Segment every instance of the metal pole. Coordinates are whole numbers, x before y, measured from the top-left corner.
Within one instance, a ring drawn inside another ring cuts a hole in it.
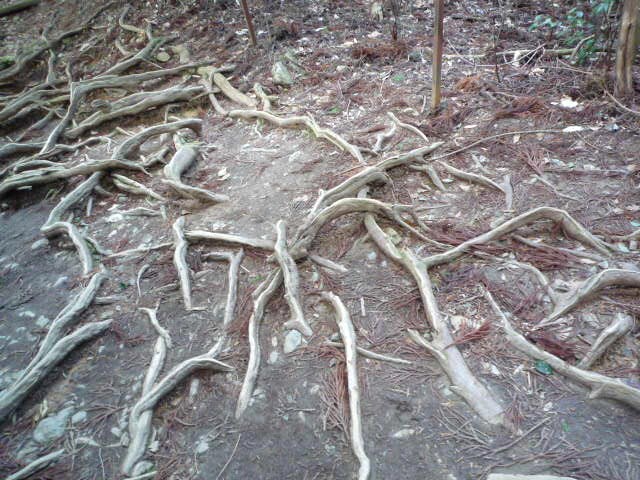
[[[257,45],[257,41],[252,19],[247,0],[241,0],[241,3],[243,10],[246,22],[250,37],[252,47]]]
[[[432,87],[431,112],[434,113],[439,109],[441,100],[441,81],[442,65],[443,43],[443,27],[444,5],[444,0],[435,0],[434,3],[435,10],[434,27],[433,52],[432,77]]]

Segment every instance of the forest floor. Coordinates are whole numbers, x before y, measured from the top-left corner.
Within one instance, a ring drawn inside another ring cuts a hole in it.
[[[405,165],[389,170],[384,182],[372,183],[369,195],[390,204],[410,205],[415,216],[406,218],[420,236],[380,216],[385,232],[420,256],[443,252],[539,206],[563,209],[607,247],[604,252],[575,239],[557,222],[537,221],[492,241],[467,248],[468,254],[428,270],[438,307],[468,368],[503,408],[500,425],[489,425],[456,391],[434,355],[408,337],[407,330],[432,331],[416,281],[377,246],[359,211],[340,216],[320,229],[309,252],[342,265],[331,269],[303,255],[298,263],[303,311],[313,333],[307,337],[285,327],[290,307],[279,289],[259,325],[259,372],[246,410],[235,416],[250,356],[249,325],[255,301],[252,294],[275,267],[269,251],[246,246],[238,278],[238,302],[220,358],[233,371],[198,370],[176,386],[152,408],[152,432],[135,472],[159,479],[357,479],[358,460],[353,452],[347,368],[344,349],[326,344],[338,331],[332,309],[318,294],[331,291],[340,297],[350,313],[358,346],[406,361],[400,364],[357,356],[364,447],[374,479],[482,479],[493,473],[552,474],[578,479],[629,480],[640,478],[640,414],[631,405],[604,398],[588,398],[588,390],[559,371],[513,347],[487,297],[487,290],[530,342],[573,365],[583,359],[600,334],[614,319],[639,315],[638,283],[614,284],[549,322],[553,292],[561,295],[601,272],[624,270],[634,280],[640,271],[638,241],[627,236],[640,228],[639,168],[640,128],[638,117],[618,107],[587,68],[539,48],[545,39],[527,30],[544,1],[509,12],[479,1],[449,3],[445,25],[442,110],[430,115],[432,10],[429,2],[417,1],[399,13],[397,42],[391,39],[390,11],[382,21],[371,19],[368,1],[253,2],[259,46],[251,49],[241,9],[233,2],[139,2],[126,13],[126,23],[172,39],[120,76],[197,62],[221,68],[231,84],[259,105],[253,86],[257,82],[274,97],[271,112],[280,117],[308,114],[356,148],[363,160],[302,128],[281,128],[269,122],[220,115],[203,89],[192,98],[110,120],[58,145],[100,135],[110,140],[48,158],[70,166],[107,158],[130,136],[150,126],[187,118],[202,119],[196,164],[182,176],[183,183],[228,196],[228,201],[213,204],[179,197],[162,178],[163,169],[153,164],[147,171],[111,170],[101,179],[101,188],[72,207],[69,221],[94,242],[92,271],[86,272],[68,235],[46,238],[40,230],[59,201],[86,179],[85,175],[4,191],[25,155],[0,159],[0,390],[18,383],[55,319],[103,265],[107,273],[92,303],[78,316],[78,325],[109,321],[108,329],[69,352],[0,424],[0,477],[8,476],[43,455],[65,449],[55,461],[28,479],[128,479],[120,470],[130,444],[130,411],[144,392],[143,382],[159,337],[141,308],[157,308],[157,319],[171,337],[162,374],[184,360],[208,351],[222,332],[229,289],[228,264],[211,260],[210,251],[239,252],[237,244],[187,241],[194,310],[187,310],[174,260],[174,224],[182,216],[187,232],[202,230],[276,241],[275,223],[283,219],[292,240],[320,195],[378,161],[442,141],[414,170]],[[45,26],[50,37],[76,26],[106,5],[86,29],[58,44],[57,78],[92,79],[124,58],[118,46],[135,53],[148,43],[144,35],[118,26],[124,3],[51,1],[0,19],[0,55],[11,57],[35,47]],[[635,392],[640,388],[640,331],[633,325],[590,369],[616,379]],[[194,67],[160,79],[90,92],[73,119],[78,122],[129,93],[175,86],[196,87],[206,74]],[[66,109],[64,102],[37,128],[29,128],[48,112],[37,106],[0,124],[0,145],[45,141]],[[0,81],[0,101],[4,107],[23,89],[42,82],[47,73],[46,52],[13,79]],[[112,174],[123,174],[162,195],[162,201],[120,189]],[[142,145],[137,162],[174,143],[161,135]],[[275,84],[271,69],[277,61],[285,65],[293,78],[290,87]],[[377,137],[395,125],[388,112],[420,132],[398,127],[376,150]],[[246,109],[220,93],[214,93],[223,110]],[[494,185],[460,179],[459,170],[493,180]],[[157,249],[119,256],[115,252],[157,245]],[[442,185],[427,174],[426,165],[435,168]],[[514,51],[533,52],[514,59]],[[547,289],[536,272],[550,281]]]

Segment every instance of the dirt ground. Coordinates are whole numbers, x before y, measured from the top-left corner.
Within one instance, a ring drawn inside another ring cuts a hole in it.
[[[640,228],[639,170],[640,128],[639,117],[617,108],[587,69],[598,70],[599,65],[576,66],[560,56],[540,54],[515,62],[512,54],[487,55],[489,51],[530,51],[546,40],[528,28],[536,14],[546,12],[548,2],[527,2],[506,12],[493,2],[448,2],[445,31],[442,110],[430,115],[432,2],[404,2],[398,18],[398,40],[391,40],[391,12],[385,8],[383,21],[370,17],[370,1],[252,1],[259,46],[251,49],[241,9],[232,1],[133,2],[126,22],[174,38],[161,49],[170,59],[146,61],[131,70],[139,72],[180,65],[178,44],[189,52],[190,61],[208,60],[212,66],[236,65],[226,76],[236,88],[255,98],[252,88],[257,81],[276,98],[272,111],[282,117],[308,114],[361,149],[367,164],[438,141],[446,142],[436,152],[450,166],[512,185],[512,206],[505,208],[504,192],[462,180],[434,162],[445,189],[440,191],[425,172],[402,167],[388,171],[390,181],[373,186],[369,197],[413,207],[423,235],[447,245],[457,245],[517,215],[541,206],[561,208],[612,248],[607,256],[582,245],[551,222],[538,222],[514,232],[545,247],[526,246],[512,234],[472,250],[477,253],[429,270],[437,302],[471,371],[504,406],[510,428],[487,425],[453,390],[434,356],[407,337],[407,329],[430,330],[414,280],[378,248],[366,232],[360,213],[347,214],[326,225],[312,244],[312,252],[345,266],[343,274],[306,259],[298,263],[304,312],[314,332],[288,354],[282,349],[292,336],[284,324],[291,314],[281,289],[269,304],[259,330],[262,362],[250,405],[239,420],[234,415],[249,356],[247,328],[253,307],[252,293],[274,267],[266,252],[247,247],[240,272],[238,302],[228,344],[219,359],[235,369],[225,374],[199,370],[162,399],[153,411],[153,434],[143,460],[155,479],[357,479],[358,461],[351,448],[344,350],[325,345],[338,331],[333,312],[318,294],[333,290],[348,307],[360,347],[409,361],[407,366],[358,356],[364,447],[372,463],[371,479],[483,479],[491,473],[552,474],[579,479],[628,480],[640,478],[640,415],[632,407],[608,399],[588,399],[588,390],[518,351],[509,343],[482,291],[488,290],[529,340],[575,365],[618,313],[633,315],[637,323],[592,369],[640,389],[638,288],[611,288],[574,308],[552,327],[534,328],[553,309],[532,272],[514,266],[513,260],[533,265],[561,292],[607,268],[640,272],[637,240],[615,240]],[[158,320],[173,338],[162,372],[212,347],[221,331],[227,293],[227,264],[206,258],[210,251],[238,252],[237,245],[189,244],[187,261],[192,273],[194,311],[185,311],[171,246],[131,256],[92,255],[109,275],[79,325],[112,319],[110,329],[69,353],[0,426],[0,476],[7,476],[46,453],[65,449],[58,461],[28,479],[118,479],[128,444],[128,415],[139,397],[157,336],[140,307],[158,307]],[[140,172],[120,171],[171,200],[163,202],[121,191],[106,177],[102,182],[105,193],[75,206],[71,221],[110,253],[173,241],[172,224],[183,215],[188,230],[207,230],[275,240],[274,224],[284,219],[292,238],[322,190],[332,188],[364,168],[352,155],[304,130],[218,115],[205,94],[188,102],[173,103],[168,116],[203,119],[199,159],[182,181],[228,196],[229,201],[213,205],[180,198],[160,180],[162,168],[150,168],[151,177]],[[88,283],[73,244],[63,235],[46,241],[40,229],[62,197],[85,180],[80,176],[11,192],[0,199],[0,389],[10,388],[35,354],[53,319]],[[115,40],[132,53],[145,46],[145,38],[117,26],[124,2],[113,2],[83,32],[60,43],[58,75],[68,63],[74,81],[95,76],[123,58]],[[47,24],[51,34],[70,29],[108,2],[54,1],[0,19],[0,54],[7,57],[34,46]],[[106,159],[129,135],[165,120],[164,106],[103,124],[84,135],[109,135],[111,141],[59,156],[70,165],[89,159]],[[38,142],[53,129],[55,121],[38,130],[26,130],[44,115],[36,110],[0,126],[0,147],[15,141]],[[42,81],[48,69],[45,55],[17,78],[0,86],[0,99]],[[371,151],[379,133],[393,126],[387,112],[417,127],[428,140],[400,127],[378,155]],[[442,251],[385,220],[379,219],[420,256]],[[195,69],[135,89],[199,84]],[[44,420],[63,417],[61,434],[44,440],[36,435]],[[284,62],[293,77],[292,86],[275,85],[271,71],[275,62]],[[0,158],[1,181],[8,179],[15,157]],[[123,214],[138,206],[162,213],[152,217]],[[159,137],[144,144],[140,154],[149,156],[161,146]],[[113,99],[125,92],[94,92],[88,100]],[[240,108],[218,92],[215,96],[225,109]],[[98,104],[88,102],[80,117],[92,114]],[[468,148],[470,143],[507,132]]]

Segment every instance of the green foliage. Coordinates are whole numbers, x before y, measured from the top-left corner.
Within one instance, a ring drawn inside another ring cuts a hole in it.
[[[12,56],[0,56],[0,70],[4,69],[9,67],[15,63],[15,58]]]
[[[576,58],[577,64],[583,64],[605,43],[608,32],[610,28],[609,17],[618,0],[581,0],[577,6],[570,9],[563,18],[554,18],[549,15],[537,15],[529,28],[530,31],[540,31],[552,38],[558,38],[566,47],[574,47],[583,42]]]

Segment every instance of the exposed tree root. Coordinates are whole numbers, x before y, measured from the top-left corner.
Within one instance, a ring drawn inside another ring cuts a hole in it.
[[[394,123],[399,127],[407,130],[417,135],[426,142],[428,142],[428,139],[426,135],[416,127],[412,125],[405,123],[401,122],[392,112],[388,112],[387,114]]]
[[[424,260],[428,267],[439,265],[453,261],[463,255],[469,248],[477,245],[484,244],[497,239],[523,226],[538,220],[543,219],[551,220],[562,225],[565,234],[572,237],[581,242],[594,248],[604,254],[609,255],[607,247],[602,241],[596,238],[566,212],[566,211],[550,207],[540,207],[524,213],[503,223],[497,227],[481,235],[471,239],[445,252],[433,255]]]
[[[339,273],[346,273],[349,271],[346,267],[326,258],[318,256],[319,255],[310,254],[309,259],[318,265],[325,268],[335,271]]]
[[[412,365],[413,362],[404,359],[393,357],[386,355],[376,353],[370,350],[357,346],[356,349],[358,354],[371,359],[376,360],[397,364],[404,365]],[[326,341],[325,345],[341,349],[345,348],[343,343],[339,342],[330,341]]]
[[[451,390],[459,395],[486,421],[491,424],[505,424],[504,409],[493,397],[491,393],[478,381],[468,367],[458,348],[454,344],[453,338],[446,323],[441,316],[434,294],[426,263],[418,259],[407,247],[401,250],[396,247],[390,238],[377,224],[372,215],[368,214],[365,217],[365,224],[372,239],[387,256],[404,267],[414,278],[417,284],[429,322],[433,330],[433,340],[429,343],[417,332],[413,331],[409,332],[412,339],[429,350],[440,364],[452,383]]]
[[[557,372],[587,387],[590,391],[588,398],[592,399],[599,398],[615,399],[636,409],[640,409],[640,390],[627,385],[624,381],[581,369],[573,366],[561,359],[539,348],[531,343],[522,335],[514,330],[507,318],[488,291],[485,291],[485,296],[498,316],[507,338],[512,345],[525,354],[533,358],[547,362]]]
[[[0,422],[6,419],[9,414],[18,407],[29,394],[51,371],[60,362],[73,350],[86,341],[104,332],[111,324],[111,320],[90,323],[81,327],[60,339],[41,359],[38,363],[33,365],[29,370],[24,372],[23,376],[0,394]]]
[[[356,339],[354,329],[348,311],[339,297],[330,292],[324,292],[321,297],[333,306],[336,319],[344,345],[347,371],[350,414],[350,438],[353,450],[360,464],[358,475],[358,480],[368,480],[371,468],[369,459],[365,452],[362,430],[362,425],[360,405],[360,393],[358,381]]]
[[[284,324],[285,328],[298,330],[306,336],[311,336],[313,332],[305,319],[301,303],[300,296],[299,274],[295,262],[291,257],[287,249],[286,225],[281,219],[276,226],[277,240],[275,246],[275,255],[277,259],[284,276],[285,293],[284,297],[288,304],[291,314],[291,319]]]
[[[292,128],[305,127],[310,129],[317,138],[323,138],[341,149],[350,153],[360,164],[367,165],[359,149],[345,140],[339,135],[329,129],[319,127],[315,121],[311,116],[300,116],[281,118],[269,112],[254,110],[233,110],[228,112],[228,116],[232,118],[240,118],[246,120],[262,119],[282,128]]]
[[[6,478],[6,480],[21,480],[30,478],[37,472],[47,467],[53,462],[57,461],[66,451],[63,449],[58,450],[38,458],[27,465],[23,468]]]
[[[577,365],[578,368],[589,369],[599,360],[609,347],[619,339],[623,337],[631,331],[635,325],[634,317],[624,313],[617,313],[614,319],[608,327],[603,330],[582,360]]]
[[[254,302],[253,312],[250,318],[248,329],[248,337],[250,350],[247,368],[237,403],[235,415],[236,419],[240,418],[248,406],[252,395],[257,378],[260,364],[260,358],[259,325],[262,320],[266,306],[276,292],[283,280],[282,272],[279,268],[272,271],[268,277],[255,290],[252,295]]]
[[[186,88],[182,85],[178,85],[167,89],[159,91],[135,93],[111,103],[108,112],[97,112],[87,118],[78,124],[78,126],[65,131],[64,135],[68,138],[74,139],[103,123],[125,116],[135,115],[145,111],[165,104],[190,100],[200,94],[205,90],[201,87],[190,87]]]
[[[142,396],[132,409],[129,418],[129,430],[131,441],[129,449],[121,467],[123,473],[129,475],[135,474],[135,465],[143,456],[146,449],[151,432],[151,422],[155,406],[160,400],[193,372],[202,369],[210,369],[216,371],[232,371],[233,367],[215,359],[223,349],[226,341],[227,329],[233,318],[236,306],[239,268],[243,258],[244,253],[241,249],[236,255],[216,252],[215,257],[229,261],[229,288],[226,303],[222,334],[214,346],[204,354],[190,358],[181,362],[168,372],[161,380],[157,381],[164,362],[166,351],[170,346],[170,338],[168,332],[158,325],[155,310],[145,309],[151,321],[159,335],[149,369],[144,383]]]
[[[434,144],[416,149],[401,155],[391,157],[384,160],[373,166],[367,167],[331,189],[326,191],[321,191],[319,196],[309,215],[313,215],[322,209],[332,204],[338,200],[349,197],[355,197],[362,188],[370,184],[378,182],[386,183],[388,179],[386,172],[391,169],[409,164],[416,161],[421,160],[424,156],[429,154],[441,146],[443,142],[436,142]]]
[[[165,166],[163,171],[168,180],[162,180],[184,197],[190,198],[213,203],[229,201],[227,196],[213,193],[201,188],[189,186],[184,184],[181,179],[182,174],[194,163],[198,155],[198,151],[193,146],[185,145],[180,146],[176,145],[177,151],[169,163]]]
[[[212,232],[201,230],[184,231],[185,238],[191,242],[204,241],[209,241],[234,244],[271,251],[273,251],[275,247],[274,241],[266,240],[259,238],[253,238],[218,232]]]
[[[618,269],[606,269],[591,277],[580,284],[565,294],[559,294],[557,297],[554,310],[549,317],[538,324],[537,328],[553,324],[555,320],[564,315],[580,303],[596,294],[601,290],[605,288],[615,286],[640,288],[640,272]]]
[[[225,76],[220,73],[215,72],[212,77],[214,82],[222,92],[226,96],[231,100],[244,106],[251,108],[257,108],[257,102],[236,89],[229,83]]]
[[[384,143],[390,140],[395,134],[397,126],[395,122],[388,131],[384,131],[377,135],[375,144],[372,150],[375,154],[381,153],[383,149]]]
[[[150,197],[160,201],[167,201],[164,197],[138,182],[120,174],[113,173],[110,175],[115,186],[124,191],[138,195]]]
[[[195,310],[192,304],[190,272],[186,262],[186,256],[188,245],[184,235],[184,217],[180,217],[174,223],[172,228],[175,242],[175,249],[173,258],[173,262],[178,274],[179,281],[183,297],[184,304],[187,311]]]

